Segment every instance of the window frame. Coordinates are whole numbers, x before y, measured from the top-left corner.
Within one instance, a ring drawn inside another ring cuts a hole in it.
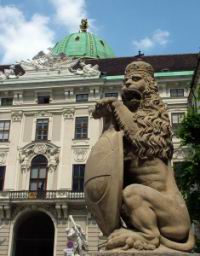
[[[89,94],[87,93],[78,93],[80,94],[76,94],[76,103],[82,103],[90,101],[89,100]],[[85,95],[86,97],[85,99],[84,97]],[[79,100],[78,97],[80,97],[80,98]],[[82,95],[83,97],[81,98]]]
[[[76,117],[75,120],[75,127],[74,138],[75,140],[88,139],[88,122],[89,124],[88,116],[78,116],[80,117]],[[83,122],[78,123],[78,120],[80,120],[84,118],[84,119],[88,121],[84,123]],[[86,132],[83,131],[83,129],[86,129]],[[82,127],[85,125],[86,123],[86,127]],[[80,132],[76,131],[80,129]]]
[[[170,97],[173,98],[179,98],[184,97],[184,88],[171,88],[170,91]],[[180,93],[181,92],[183,93]]]
[[[11,106],[13,105],[13,97],[1,97],[1,105],[2,107]],[[5,104],[5,103],[4,104],[2,100],[8,100],[9,103],[11,103],[11,104]],[[3,104],[2,103],[3,103]]]
[[[3,175],[1,176],[0,174],[0,192],[3,191],[4,191],[5,176],[6,170],[6,166],[0,166],[0,173],[2,168],[3,170]]]
[[[181,123],[185,115],[185,112],[175,112],[171,113],[171,123],[172,129],[177,129]],[[173,117],[174,117],[177,116],[178,122],[174,123],[173,121]],[[182,119],[182,120],[179,119],[183,118]]]
[[[46,158],[46,162],[42,163],[33,163],[34,159],[40,156],[43,156],[45,159],[46,157],[42,155],[39,155],[37,156],[32,160],[31,167],[29,182],[29,191],[32,192],[45,192],[47,188],[47,184],[48,170],[48,162]],[[45,178],[40,178],[40,172],[43,167],[44,169],[44,166],[46,170],[45,174]],[[33,168],[37,168],[38,172],[37,170],[37,177],[35,178],[31,177],[33,169]],[[36,190],[31,190],[31,185],[34,181],[35,182],[37,183],[37,187]],[[45,185],[43,189],[39,189],[39,185],[38,187],[39,182],[40,182],[43,181],[45,182]]]
[[[42,104],[49,104],[50,102],[50,95],[37,95],[37,104],[41,105]],[[48,102],[45,102],[45,99],[48,99]],[[42,99],[44,100],[41,100]]]
[[[107,98],[107,97],[111,97],[118,98],[119,94],[118,92],[105,92],[104,96]]]
[[[73,168],[72,181],[72,191],[75,192],[84,192],[84,178],[85,168],[85,164],[73,164]],[[76,171],[78,171],[78,175],[75,175],[75,169],[78,168]],[[75,183],[78,184],[78,189],[75,189]]]
[[[38,118],[40,119],[36,119],[36,123],[35,136],[35,141],[46,141],[48,140],[49,132],[49,118]],[[39,128],[38,126],[40,121],[47,121],[47,126],[45,139],[43,138],[38,138],[39,134],[39,132],[43,134],[42,135],[40,134],[41,137],[44,137],[44,133],[43,135],[45,128],[43,127],[44,128]]]
[[[1,128],[0,126],[0,135],[2,132],[2,137],[1,139],[0,137],[0,142],[8,142],[9,140],[10,135],[10,131],[11,121],[9,120],[0,120],[0,123],[3,123],[4,121],[4,125],[2,129]],[[7,131],[8,135],[8,138],[6,139],[2,138],[4,137],[3,134],[6,134]],[[5,129],[5,125],[6,121],[9,125],[8,129]]]

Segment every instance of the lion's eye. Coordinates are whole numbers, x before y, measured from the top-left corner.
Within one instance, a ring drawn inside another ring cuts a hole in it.
[[[140,80],[142,78],[138,76],[132,76],[132,80],[136,82]]]

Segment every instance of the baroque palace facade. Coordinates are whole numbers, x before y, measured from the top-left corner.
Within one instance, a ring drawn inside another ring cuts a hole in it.
[[[102,121],[93,119],[92,114],[96,101],[104,97],[120,97],[120,90],[126,65],[139,57],[153,65],[160,94],[167,106],[173,129],[175,131],[187,110],[188,96],[198,58],[198,54],[185,54],[154,56],[115,57],[105,41],[83,29],[79,32],[67,36],[53,48],[49,54],[40,53],[31,61],[24,61],[15,65],[0,65],[0,216],[1,220],[0,235],[0,256],[21,256],[25,255],[34,256],[63,256],[67,240],[65,229],[71,225],[68,216],[72,215],[77,223],[81,225],[86,234],[89,251],[97,250],[102,240],[102,236],[93,218],[86,208],[84,200],[83,185],[85,164],[91,149],[101,134],[102,128]],[[182,148],[174,133],[174,157],[172,163],[175,168],[186,156],[186,149]]]

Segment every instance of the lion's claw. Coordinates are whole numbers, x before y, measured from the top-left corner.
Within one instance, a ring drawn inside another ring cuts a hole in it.
[[[106,247],[106,249],[110,250],[111,249],[118,248],[122,250],[126,250],[134,248],[134,249],[141,250],[154,250],[156,247],[156,245],[147,240],[140,234],[131,230],[125,229],[117,229],[119,230],[115,230],[108,238],[108,241]]]

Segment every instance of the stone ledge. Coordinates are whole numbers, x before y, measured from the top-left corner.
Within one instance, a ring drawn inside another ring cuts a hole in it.
[[[163,251],[104,251],[94,252],[88,253],[88,256],[200,256],[200,253],[190,253],[175,251],[171,251],[171,250],[167,252]]]

